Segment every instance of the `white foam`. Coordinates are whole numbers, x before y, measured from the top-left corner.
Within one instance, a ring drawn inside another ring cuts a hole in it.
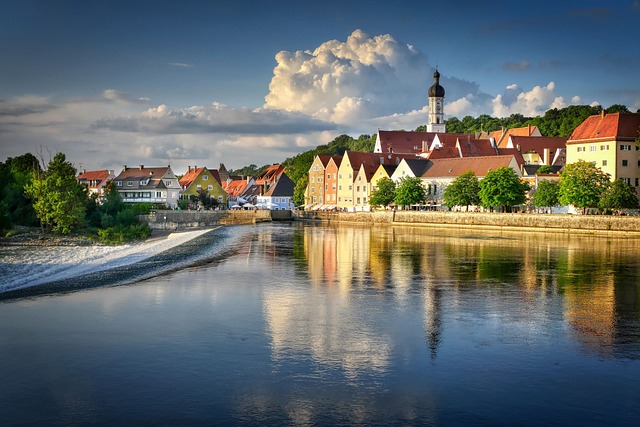
[[[85,274],[133,264],[180,245],[210,231],[210,229],[173,233],[163,239],[155,239],[137,244],[128,244],[119,246],[45,247],[5,247],[0,249],[0,292],[19,289],[70,278]]]

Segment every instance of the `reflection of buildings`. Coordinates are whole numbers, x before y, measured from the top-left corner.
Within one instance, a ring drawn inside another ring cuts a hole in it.
[[[639,263],[630,256],[640,250],[640,243],[635,240],[617,240],[587,236],[485,231],[442,231],[428,227],[374,226],[369,227],[351,226],[325,227],[309,227],[310,238],[305,240],[305,251],[312,283],[319,287],[337,284],[344,299],[357,290],[368,287],[375,289],[384,298],[391,296],[401,306],[408,306],[421,299],[423,323],[430,351],[434,358],[442,339],[445,310],[472,313],[482,303],[485,315],[500,319],[522,329],[523,334],[553,336],[551,329],[558,327],[556,319],[564,319],[580,342],[600,353],[623,342],[640,348],[640,340],[627,329],[627,323],[637,324],[640,313],[640,291],[635,284],[640,283],[640,268],[615,269],[620,266],[635,266]],[[319,232],[323,233],[320,243],[317,239]]]

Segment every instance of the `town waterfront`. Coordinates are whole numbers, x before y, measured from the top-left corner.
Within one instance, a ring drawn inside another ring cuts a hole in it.
[[[0,410],[3,425],[576,425],[635,425],[640,415],[640,259],[640,241],[628,238],[382,225],[326,225],[295,222],[224,227],[176,249],[181,269],[171,268],[171,257],[165,253],[120,271],[70,278],[48,288],[65,292],[0,300]],[[128,283],[127,276],[145,279]]]

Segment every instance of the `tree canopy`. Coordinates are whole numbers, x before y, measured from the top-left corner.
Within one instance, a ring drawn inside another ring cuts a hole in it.
[[[547,207],[551,208],[559,204],[559,184],[557,181],[553,181],[544,179],[539,182],[537,187],[532,197],[533,202],[534,206],[539,207]]]
[[[633,209],[638,208],[638,199],[635,188],[622,180],[618,179],[613,182],[605,189],[600,198],[598,205],[599,208],[604,209],[618,210],[623,209]]]
[[[513,206],[524,204],[526,200],[526,194],[529,189],[528,183],[522,181],[512,168],[505,166],[492,171],[488,172],[484,179],[480,180],[479,187],[480,187],[479,194],[482,206],[487,208],[492,207],[502,207],[505,213]]]
[[[590,162],[580,160],[577,162],[566,165],[560,176],[559,201],[564,205],[572,205],[583,209],[597,207],[601,196],[610,184],[610,179],[609,175],[605,173]]]
[[[420,177],[404,177],[399,182],[396,187],[394,202],[396,206],[409,206],[415,204],[423,204],[426,200],[426,190],[422,184]]]
[[[445,190],[443,196],[444,203],[451,208],[455,206],[466,206],[468,211],[469,205],[477,205],[480,203],[479,190],[480,190],[478,177],[471,171],[467,171],[453,180]]]
[[[372,192],[370,196],[369,202],[371,206],[380,206],[385,207],[389,205],[394,201],[396,193],[396,183],[389,178],[385,177],[377,181],[376,188]]]

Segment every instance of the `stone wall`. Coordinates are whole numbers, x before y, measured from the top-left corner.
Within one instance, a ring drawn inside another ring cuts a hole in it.
[[[142,221],[146,223],[153,229],[175,230],[179,228],[186,228],[209,227],[224,224],[228,225],[233,224],[247,224],[261,222],[272,221],[272,211],[266,210],[233,210],[211,211],[194,211],[160,210],[148,215],[143,215],[138,218]],[[282,219],[286,212],[289,212],[289,219],[292,217],[290,211],[274,211],[275,219]]]
[[[493,228],[522,228],[555,232],[606,233],[614,232],[627,233],[640,233],[640,217],[630,216],[570,215],[508,213],[478,213],[433,211],[380,211],[378,212],[309,212],[299,213],[294,219],[316,220],[326,222],[388,223],[409,224],[415,224],[431,226],[460,228],[478,226]]]

